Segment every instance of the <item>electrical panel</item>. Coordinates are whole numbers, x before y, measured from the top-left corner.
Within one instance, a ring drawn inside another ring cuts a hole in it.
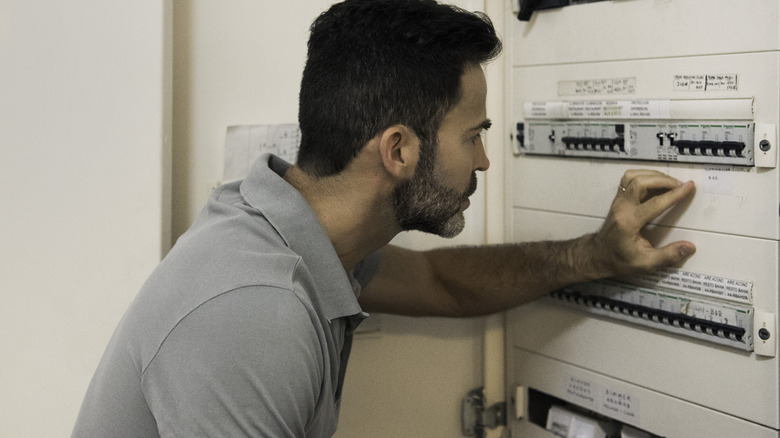
[[[773,127],[759,127],[758,144],[754,143],[756,127],[753,123],[743,120],[638,120],[614,118],[609,121],[594,120],[580,121],[576,119],[558,118],[541,119],[534,116],[540,113],[536,108],[544,108],[545,114],[559,111],[547,111],[548,106],[562,106],[569,115],[571,107],[591,107],[604,114],[610,106],[620,108],[624,105],[617,102],[578,102],[572,103],[547,102],[533,105],[527,110],[526,123],[517,123],[516,153],[609,159],[640,160],[767,167],[774,167],[776,153],[766,138],[771,132],[761,132]],[[637,106],[635,102],[626,102],[625,106],[633,107]],[[697,103],[707,106],[714,103],[705,101]],[[741,103],[749,109],[750,101]],[[756,161],[756,147],[760,161]]]
[[[506,202],[505,233],[512,242],[573,238],[600,228],[626,169],[653,169],[696,184],[696,194],[647,225],[643,234],[656,245],[689,239],[698,250],[684,265],[640,277],[613,278],[569,286],[507,313],[508,383],[511,401],[508,426],[514,436],[538,437],[566,436],[558,419],[585,418],[624,437],[780,437],[780,360],[777,356],[778,270],[780,266],[780,177],[777,136],[780,113],[780,1],[758,0],[748,5],[738,0],[640,0],[596,2],[535,11],[527,22],[511,16],[507,41],[509,88],[508,123],[512,145],[505,153]]]

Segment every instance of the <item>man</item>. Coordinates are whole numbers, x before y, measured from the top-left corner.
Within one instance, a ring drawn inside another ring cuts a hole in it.
[[[87,393],[73,437],[238,436],[265,437],[329,437],[335,431],[342,385],[354,329],[368,312],[454,316],[485,314],[514,307],[567,284],[616,275],[642,273],[682,262],[695,251],[690,242],[676,242],[658,249],[642,238],[639,231],[649,221],[692,193],[693,187],[655,171],[626,172],[604,225],[599,232],[569,241],[416,252],[386,245],[398,232],[414,229],[451,237],[463,229],[463,214],[476,187],[475,172],[489,168],[480,134],[491,125],[485,114],[486,81],[481,66],[500,52],[500,43],[488,19],[428,0],[346,0],[324,13],[313,23],[300,95],[301,148],[295,167],[269,155],[259,159],[245,180],[218,188],[201,215],[149,279],[117,328]]]

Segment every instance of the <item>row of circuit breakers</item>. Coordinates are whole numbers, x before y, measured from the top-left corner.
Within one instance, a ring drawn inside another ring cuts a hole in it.
[[[747,351],[754,351],[753,328],[754,309],[749,306],[695,298],[689,295],[661,289],[644,287],[608,280],[602,280],[570,286],[551,293],[550,297],[567,305],[574,306],[589,313],[618,319]],[[765,329],[757,334],[763,339],[767,339],[771,335]]]
[[[754,124],[734,121],[709,121],[705,123],[693,121],[681,121],[674,123],[647,123],[563,122],[540,121],[517,124],[517,153],[612,159],[624,159],[749,166],[755,165],[754,142]],[[769,142],[759,142],[759,148],[769,148]]]
[[[526,112],[526,122],[517,123],[513,147],[516,155],[541,155],[561,157],[651,161],[755,167],[775,167],[774,126],[760,125],[744,120],[606,120],[554,119],[545,108],[543,117],[536,119],[532,118],[533,110]],[[711,300],[698,295],[653,284],[635,284],[611,280],[602,280],[570,286],[551,293],[549,299],[597,315],[610,317],[747,351],[754,351],[754,336],[767,340],[770,334],[767,330],[754,332],[755,309],[749,305],[750,300]],[[746,296],[753,293],[749,284],[741,293]]]

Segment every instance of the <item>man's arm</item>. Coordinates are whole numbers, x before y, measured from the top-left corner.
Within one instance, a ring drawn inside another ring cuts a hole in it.
[[[382,250],[380,265],[374,278],[366,287],[359,299],[365,311],[415,315],[469,316],[493,313],[531,301],[546,293],[566,285],[606,277],[647,273],[663,267],[679,265],[695,252],[695,245],[681,240],[657,249],[639,233],[646,224],[694,192],[693,182],[683,183],[660,172],[643,170],[625,172],[604,224],[598,232],[567,241],[533,242],[507,245],[449,248],[420,252],[389,246]]]

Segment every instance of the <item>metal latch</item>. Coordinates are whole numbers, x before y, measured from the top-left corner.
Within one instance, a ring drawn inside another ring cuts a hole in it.
[[[482,438],[484,437],[485,428],[492,429],[497,427],[506,425],[506,402],[499,402],[485,409],[484,387],[479,387],[470,391],[462,401],[461,411],[462,432],[463,436]]]

